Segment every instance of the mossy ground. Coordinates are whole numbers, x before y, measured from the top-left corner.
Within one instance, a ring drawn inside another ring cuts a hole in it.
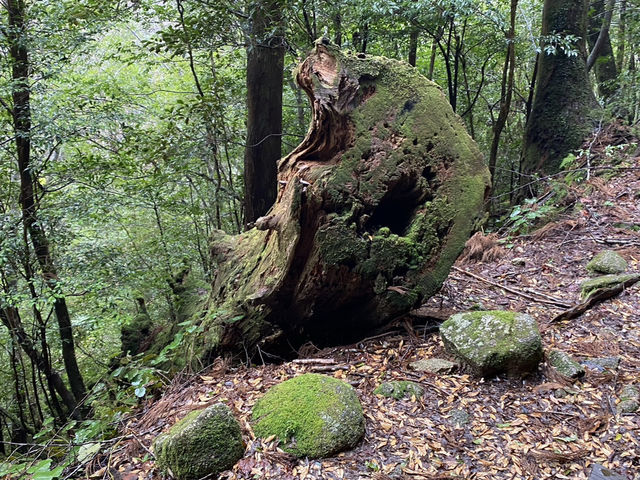
[[[257,437],[266,437],[274,435],[280,440],[283,449],[299,457],[321,458],[354,446],[364,434],[364,420],[361,406],[354,389],[346,383],[335,378],[317,374],[305,374],[286,381],[272,388],[256,404],[252,413],[253,430]]]
[[[424,395],[424,389],[417,383],[409,381],[392,381],[390,382],[385,382],[379,385],[374,391],[374,393],[386,397],[390,397],[399,400],[405,397],[412,397],[419,398]]]

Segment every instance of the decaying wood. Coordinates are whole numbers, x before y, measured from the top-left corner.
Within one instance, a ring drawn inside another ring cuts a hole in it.
[[[279,193],[274,207],[250,230],[238,236],[214,235],[211,248],[215,274],[211,296],[204,323],[206,347],[212,355],[225,351],[251,354],[255,345],[263,352],[291,351],[308,341],[321,346],[356,341],[376,331],[417,307],[423,300],[437,292],[480,217],[490,178],[478,150],[438,87],[406,64],[385,58],[346,54],[323,38],[297,69],[296,80],[312,102],[312,120],[305,140],[278,164]]]
[[[549,322],[550,323],[576,318],[594,306],[619,294],[639,281],[640,281],[640,275],[635,276],[610,288],[603,288],[596,290],[590,295],[586,301],[567,310],[566,310],[552,318]]]

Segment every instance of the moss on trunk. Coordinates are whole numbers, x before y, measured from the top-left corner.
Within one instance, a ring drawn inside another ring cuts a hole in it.
[[[296,80],[309,96],[314,112],[307,136],[299,146],[279,163],[279,192],[275,205],[251,230],[233,237],[218,233],[213,238],[212,249],[216,264],[215,276],[206,323],[208,347],[215,353],[225,350],[251,351],[256,345],[277,349],[277,344],[297,346],[310,339],[316,344],[343,342],[360,337],[413,308],[438,290],[481,215],[485,193],[489,186],[489,175],[478,149],[447,102],[440,88],[407,64],[381,57],[346,54],[324,40],[317,42],[313,51],[297,69]]]

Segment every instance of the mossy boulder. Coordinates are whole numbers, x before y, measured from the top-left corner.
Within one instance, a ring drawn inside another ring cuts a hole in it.
[[[252,415],[253,432],[259,437],[267,437],[274,435],[279,439],[284,450],[298,457],[323,458],[355,446],[365,433],[364,418],[361,405],[354,389],[347,383],[329,376],[317,374],[305,374],[286,381],[271,388],[254,406]]]
[[[585,375],[585,371],[584,367],[565,352],[554,349],[549,351],[547,355],[548,364],[558,373],[562,376],[571,379],[577,379],[582,377]]]
[[[215,477],[221,472],[230,468],[244,455],[244,446],[240,425],[226,405],[218,403],[201,410],[197,410],[190,413],[165,433],[157,437],[153,444],[153,448],[158,465],[163,470],[168,472],[178,480],[196,480],[208,476]]]
[[[587,270],[592,273],[609,274],[617,274],[625,272],[628,268],[628,264],[622,256],[613,250],[606,250],[597,254],[586,266]]]
[[[621,284],[635,281],[640,278],[640,274],[636,273],[630,273],[628,274],[613,274],[596,277],[585,281],[580,284],[581,290],[581,294],[583,298],[588,298],[598,290],[601,289],[612,288]]]
[[[153,327],[153,323],[150,317],[146,311],[139,313],[132,319],[121,327],[121,350],[124,355],[130,354],[135,355],[141,352],[151,334]]]
[[[424,395],[424,388],[415,382],[407,381],[391,381],[389,382],[384,382],[377,387],[374,391],[375,394],[394,399],[399,400],[405,397],[414,397],[418,398]]]
[[[543,356],[541,337],[535,319],[527,314],[507,311],[479,311],[455,314],[441,325],[440,334],[446,349],[455,355],[475,373],[481,376],[490,376],[502,373],[513,375],[521,375],[535,371]]]

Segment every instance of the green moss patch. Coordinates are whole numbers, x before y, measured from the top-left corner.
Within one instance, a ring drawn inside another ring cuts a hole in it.
[[[322,458],[355,446],[364,434],[364,420],[362,408],[354,389],[348,384],[335,378],[317,374],[304,374],[272,387],[255,405],[252,414],[253,432],[259,437],[267,437],[274,435],[279,439],[284,450],[299,457]]]
[[[195,480],[208,476],[215,477],[221,472],[232,467],[244,454],[244,446],[240,426],[227,406],[219,403],[202,410],[197,410],[190,413],[183,419],[177,423],[167,432],[157,437],[153,445],[158,465],[161,469],[168,472],[178,480]]]
[[[581,288],[583,298],[587,298],[597,291],[599,289],[616,287],[614,286],[631,281],[640,277],[640,274],[634,274],[605,275],[582,282],[580,286]]]
[[[549,365],[565,378],[576,379],[585,376],[585,368],[581,365],[565,352],[553,349],[547,355]]]

